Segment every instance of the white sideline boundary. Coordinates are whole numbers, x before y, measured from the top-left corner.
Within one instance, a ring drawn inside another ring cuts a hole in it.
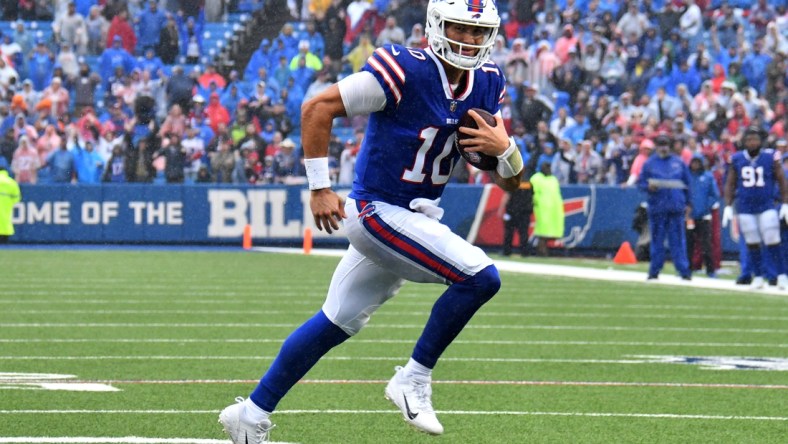
[[[184,438],[152,438],[130,437],[108,437],[104,438],[98,437],[12,437],[8,438],[0,438],[0,443],[22,443],[45,444],[80,444],[84,443],[89,444],[192,444],[227,444],[230,440],[208,439]]]
[[[770,421],[783,422],[788,421],[788,417],[782,416],[751,416],[699,414],[659,413],[598,412],[566,412],[544,411],[475,411],[453,410],[436,410],[437,414],[446,415],[469,416],[547,416],[570,417],[621,418],[666,419],[717,420],[729,421],[733,420],[748,421]],[[34,415],[45,414],[101,414],[186,415],[199,415],[217,413],[213,410],[0,410],[0,414],[9,415],[30,414]],[[401,415],[400,410],[302,409],[276,410],[275,415],[331,414],[368,415]],[[166,440],[159,440],[152,443],[171,443]],[[228,441],[207,440],[211,443],[220,442],[224,443]],[[117,441],[121,443],[135,443],[139,441]],[[20,441],[4,441],[0,438],[0,443],[15,442]],[[85,441],[103,443],[116,441]],[[142,441],[141,444],[148,444],[150,441]],[[198,441],[186,441],[192,443]]]
[[[61,444],[227,444],[230,440],[187,438],[153,438],[131,437],[26,437],[14,437],[4,438],[0,437],[0,443]],[[269,444],[290,444],[283,442],[272,442]]]
[[[694,275],[691,281],[685,281],[676,276],[662,273],[657,280],[646,281],[647,273],[639,271],[616,270],[564,265],[529,263],[505,260],[495,260],[495,264],[500,271],[547,276],[619,282],[636,283],[651,285],[662,285],[745,293],[756,295],[771,295],[788,297],[788,292],[767,286],[760,290],[751,290],[747,285],[735,285],[734,281],[723,279],[713,279]],[[290,254],[303,254],[303,250],[296,248],[266,247],[253,247],[252,251],[267,253]],[[332,257],[342,257],[346,250],[330,249],[313,249],[310,255]]]

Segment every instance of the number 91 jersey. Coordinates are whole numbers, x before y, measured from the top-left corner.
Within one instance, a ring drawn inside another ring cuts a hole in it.
[[[774,207],[775,195],[775,189],[778,185],[774,176],[774,161],[781,163],[781,153],[772,149],[761,149],[758,155],[752,157],[745,149],[734,154],[731,160],[731,167],[736,173],[737,180],[735,197],[737,212],[741,214],[759,214]]]
[[[363,143],[356,162],[353,187],[350,197],[361,200],[377,200],[408,208],[410,201],[416,198],[437,199],[441,194],[460,155],[453,147],[459,119],[469,108],[481,108],[493,114],[499,111],[505,89],[505,80],[499,68],[489,60],[477,70],[467,72],[465,84],[455,92],[449,84],[442,64],[430,49],[416,49],[395,45],[385,45],[374,52],[362,69],[374,75],[386,94],[386,104],[383,110],[371,114]]]

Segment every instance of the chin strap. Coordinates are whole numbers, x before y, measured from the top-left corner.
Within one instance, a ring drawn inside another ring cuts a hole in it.
[[[498,160],[498,164],[496,168],[496,171],[501,178],[510,178],[520,173],[523,168],[523,158],[514,140],[511,136],[509,139],[509,146],[501,155],[497,156]]]

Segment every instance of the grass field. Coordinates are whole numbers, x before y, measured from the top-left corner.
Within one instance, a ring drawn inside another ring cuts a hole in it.
[[[683,364],[658,362],[661,356],[786,358],[788,347],[788,297],[523,275],[506,273],[501,292],[481,310],[435,368],[434,402],[447,433],[435,438],[412,431],[383,396],[384,382],[406,361],[441,286],[406,284],[398,296],[381,309],[362,333],[328,354],[286,398],[273,418],[278,427],[271,433],[274,441],[309,443],[781,443],[788,441],[788,371],[755,370],[718,370]],[[216,416],[236,396],[247,396],[289,332],[319,309],[337,258],[222,252],[12,250],[0,250],[0,438],[0,442],[15,442],[12,437],[115,437],[182,438],[186,442],[224,438]],[[108,384],[119,392],[44,391],[39,384],[27,385],[8,373],[73,375],[72,382]]]

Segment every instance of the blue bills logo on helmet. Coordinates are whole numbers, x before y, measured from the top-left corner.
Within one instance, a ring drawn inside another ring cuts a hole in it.
[[[485,0],[467,0],[466,2],[468,6],[468,11],[470,12],[474,12],[479,13],[483,12],[485,4]],[[474,18],[479,18],[475,16],[474,16]]]

